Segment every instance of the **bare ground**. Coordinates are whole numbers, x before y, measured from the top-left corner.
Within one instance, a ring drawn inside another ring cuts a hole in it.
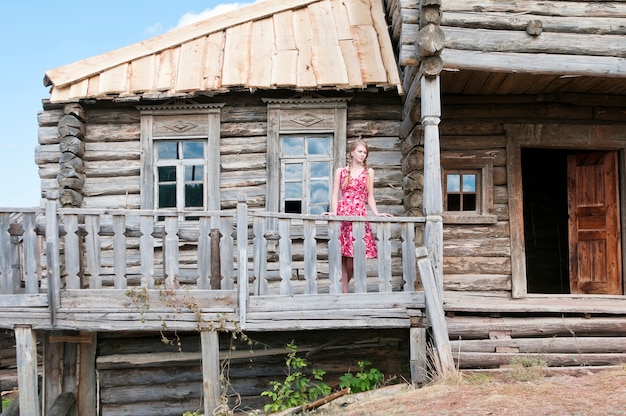
[[[453,415],[476,416],[489,415],[504,416],[508,415],[523,416],[549,415],[554,416],[589,416],[626,415],[626,365],[619,369],[597,373],[585,372],[578,376],[558,375],[547,377],[540,376],[534,381],[514,381],[511,377],[465,376],[442,382],[435,382],[421,388],[414,388],[407,384],[394,385],[364,393],[345,396],[307,414],[321,416],[366,416]]]

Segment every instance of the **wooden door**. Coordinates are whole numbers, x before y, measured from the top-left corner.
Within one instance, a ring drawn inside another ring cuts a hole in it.
[[[568,156],[568,211],[570,282],[570,293],[597,294],[622,294],[620,227],[617,151],[572,154]]]

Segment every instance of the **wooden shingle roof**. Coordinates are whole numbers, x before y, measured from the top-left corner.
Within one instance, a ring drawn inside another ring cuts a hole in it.
[[[401,83],[381,0],[268,0],[176,29],[145,41],[48,71],[45,75],[44,84],[51,87],[50,102],[69,102],[84,99],[103,99],[138,98],[153,99],[228,92],[232,90],[288,88],[300,90],[333,89],[344,90],[370,87],[395,88],[401,93]]]

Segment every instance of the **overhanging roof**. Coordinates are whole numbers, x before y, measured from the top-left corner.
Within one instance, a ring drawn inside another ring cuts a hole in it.
[[[153,99],[186,96],[201,93],[212,94],[244,89],[266,89],[287,88],[301,90],[331,89],[342,90],[360,89],[369,87],[396,88],[401,92],[401,83],[381,0],[268,0],[176,29],[145,41],[48,71],[45,75],[44,84],[51,87],[50,102],[69,102],[84,99],[107,99],[140,97]]]

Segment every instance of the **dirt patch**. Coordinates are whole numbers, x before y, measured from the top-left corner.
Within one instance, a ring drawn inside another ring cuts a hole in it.
[[[307,414],[322,416],[338,415],[345,416],[371,416],[375,415],[396,416],[423,415],[505,415],[528,416],[544,415],[557,416],[575,415],[580,416],[626,415],[626,366],[620,370],[607,371],[595,374],[591,373],[576,376],[560,375],[539,378],[533,381],[512,381],[504,377],[465,377],[454,382],[434,383],[421,388],[414,388],[406,384],[389,386],[374,391],[346,396]]]

